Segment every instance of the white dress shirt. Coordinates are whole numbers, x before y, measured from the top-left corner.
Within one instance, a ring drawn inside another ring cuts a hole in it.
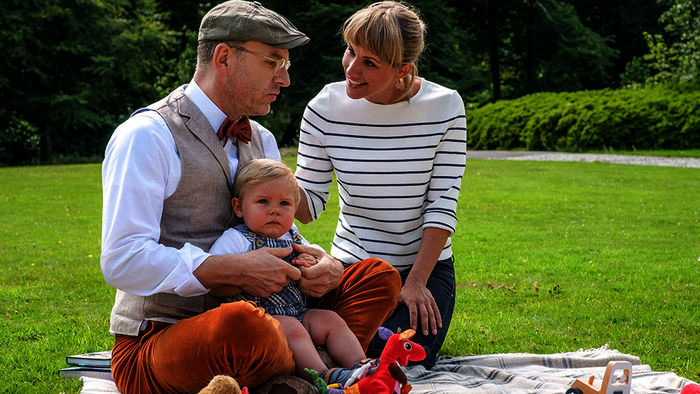
[[[199,248],[188,243],[179,249],[159,244],[161,219],[164,200],[176,191],[181,175],[181,163],[174,139],[165,121],[157,111],[145,111],[133,116],[117,127],[107,146],[102,171],[103,198],[102,239],[101,268],[105,279],[111,286],[138,295],[145,296],[157,293],[174,293],[185,297],[205,294],[208,290],[192,274],[210,254]],[[227,117],[192,80],[185,89],[185,93],[203,113],[215,132]],[[270,131],[257,124],[261,134],[266,157],[280,161],[281,157],[274,137]],[[229,139],[224,148],[227,153],[232,176],[235,177],[238,165],[237,144]]]

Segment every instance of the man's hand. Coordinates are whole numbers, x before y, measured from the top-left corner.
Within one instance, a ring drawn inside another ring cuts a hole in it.
[[[282,258],[290,254],[292,250],[290,247],[282,248],[270,248],[266,247],[238,255],[230,255],[209,256],[193,273],[204,287],[209,288],[211,293],[217,295],[234,295],[243,291],[255,296],[268,297],[272,294],[278,292],[292,280],[299,280],[301,276],[299,269],[285,262]]]
[[[300,267],[301,271],[301,277],[298,281],[301,292],[312,297],[321,297],[338,286],[343,274],[343,267],[341,262],[327,254],[318,248],[308,245],[304,245],[294,244],[293,246],[296,251],[300,253],[307,253],[315,257],[318,263],[310,267]]]

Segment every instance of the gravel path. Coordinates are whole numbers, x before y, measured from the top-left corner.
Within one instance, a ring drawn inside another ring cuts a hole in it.
[[[700,158],[677,158],[653,156],[616,155],[612,154],[588,154],[556,152],[520,151],[483,151],[467,151],[467,158],[476,159],[505,160],[550,161],[564,161],[597,162],[621,164],[679,167],[700,168]]]

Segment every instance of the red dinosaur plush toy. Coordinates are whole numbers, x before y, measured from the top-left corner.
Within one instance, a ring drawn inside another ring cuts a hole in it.
[[[388,329],[379,327],[379,336],[388,341],[380,357],[376,370],[361,379],[356,383],[344,389],[329,388],[328,394],[405,394],[411,391],[411,385],[407,383],[407,378],[400,366],[406,366],[409,361],[421,361],[427,356],[422,346],[409,340],[416,332],[411,329],[395,334]]]

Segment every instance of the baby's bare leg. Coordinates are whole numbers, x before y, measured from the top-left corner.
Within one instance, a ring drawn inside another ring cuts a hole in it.
[[[292,352],[295,363],[295,371],[297,376],[310,380],[312,378],[303,370],[306,368],[312,369],[321,373],[329,368],[323,362],[318,354],[310,336],[306,329],[296,318],[290,316],[276,315],[272,317],[280,322],[287,340],[288,345]]]
[[[365,354],[357,338],[349,328],[343,319],[334,312],[330,310],[318,309],[309,309],[306,313],[303,320],[304,326],[309,333],[314,345],[325,345],[330,356],[343,368],[351,368],[355,362],[365,358]]]

